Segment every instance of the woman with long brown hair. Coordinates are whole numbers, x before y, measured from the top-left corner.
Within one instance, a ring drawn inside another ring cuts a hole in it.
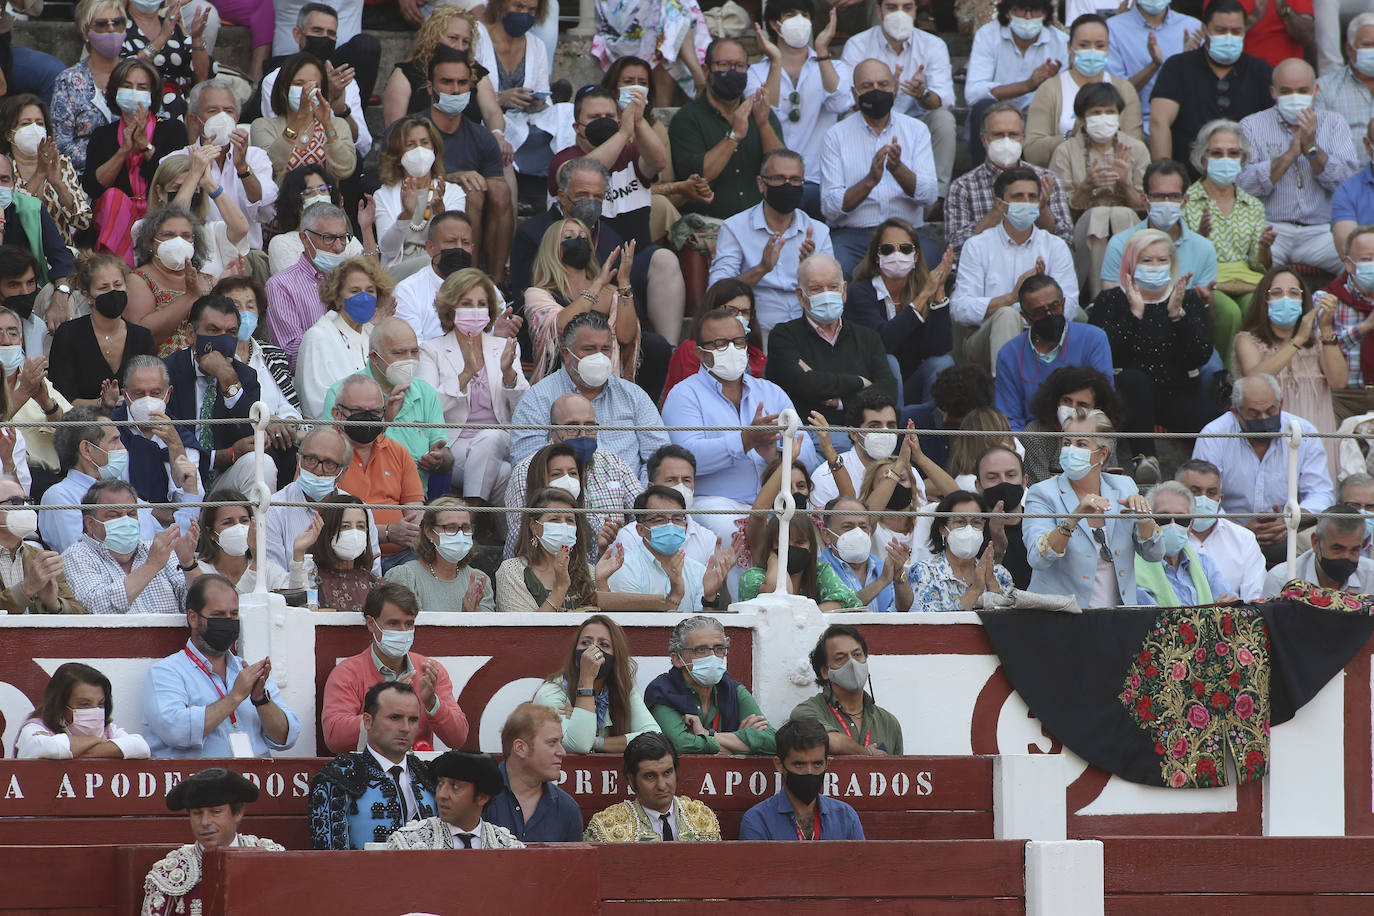
[[[428,117],[417,115],[402,118],[390,132],[378,160],[380,186],[374,194],[376,209],[374,228],[383,264],[399,280],[430,264],[432,257],[425,248],[431,219],[444,211],[461,211],[466,209],[466,195],[459,183],[445,181],[443,138]]]
[[[362,500],[349,494],[337,493],[318,502],[319,532],[309,552],[312,556],[319,576],[319,605],[339,611],[360,612],[370,588],[383,580],[372,571],[376,557],[375,548],[376,533],[372,527],[370,513],[362,507]]]
[[[110,681],[102,672],[84,663],[70,662],[62,665],[54,672],[45,690],[43,700],[21,727],[15,746],[15,757],[23,759],[48,759],[149,758],[149,748],[143,736],[128,733],[112,722],[113,702]]]
[[[532,491],[527,505],[532,511],[522,514],[515,544],[515,555],[501,564],[495,576],[499,611],[553,611],[570,610],[596,602],[598,588],[609,591],[604,585],[623,560],[623,548],[607,550],[593,571],[586,554],[593,537],[583,515],[572,510],[579,507],[578,500],[567,491],[552,486]]]
[[[796,512],[789,521],[789,551],[786,572],[788,576],[789,593],[811,598],[823,612],[862,606],[855,592],[843,583],[831,565],[819,559],[823,547],[816,524],[808,513]],[[739,582],[739,597],[743,602],[757,597],[761,592],[773,592],[779,574],[777,547],[780,523],[775,515],[768,522],[764,539],[765,564],[747,569]],[[761,558],[755,555],[755,563]]]
[[[570,708],[571,712],[563,718],[563,748],[570,753],[622,753],[629,742],[642,733],[661,731],[634,685],[637,670],[623,629],[606,615],[594,614],[581,625],[560,669],[551,674],[534,694],[533,702],[558,709]]]

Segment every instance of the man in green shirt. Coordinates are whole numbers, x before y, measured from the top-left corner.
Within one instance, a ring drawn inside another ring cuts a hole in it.
[[[817,719],[828,733],[830,754],[839,755],[903,755],[902,727],[896,717],[878,706],[864,688],[869,679],[867,662],[868,656],[866,641],[858,628],[836,623],[825,630],[809,658],[822,692],[800,704],[791,713],[790,720]]]
[[[684,176],[699,174],[709,182],[715,195],[709,203],[689,203],[681,209],[723,219],[758,205],[762,197],[756,181],[765,153],[784,147],[780,123],[772,112],[763,88],[749,98],[744,97],[749,59],[741,42],[729,38],[713,40],[706,52],[707,87],[703,93],[679,109],[668,128],[675,175]]]
[[[720,622],[712,617],[699,615],[684,619],[675,626],[669,637],[671,669],[653,680],[645,691],[643,699],[662,730],[680,753],[729,755],[734,754],[772,754],[776,752],[773,729],[762,714],[757,703],[745,686],[734,681],[726,672],[729,641]]]
[[[403,319],[391,317],[376,322],[370,335],[368,361],[361,371],[375,379],[382,388],[385,398],[385,418],[388,423],[435,423],[434,428],[388,426],[387,435],[406,449],[416,461],[422,485],[429,489],[431,471],[441,478],[447,478],[453,469],[453,456],[448,447],[443,412],[437,392],[429,383],[414,377],[419,364],[419,343],[414,329]],[[325,399],[322,416],[331,417],[342,379],[331,387]],[[445,494],[449,488],[445,482],[442,489]]]

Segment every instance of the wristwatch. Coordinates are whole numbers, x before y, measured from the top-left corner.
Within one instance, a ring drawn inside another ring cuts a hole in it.
[[[839,471],[844,465],[843,459],[837,455],[834,461],[828,463],[829,468],[833,471]]]
[[[265,690],[261,700],[249,698],[254,707],[262,707],[272,702],[272,698],[268,692]]]
[[[251,169],[246,169],[244,171],[236,173],[238,177],[241,181],[247,179],[253,176]]]
[[[1315,145],[1304,151],[1303,156],[1310,160],[1316,157],[1320,151],[1318,147]]]
[[[743,139],[731,128],[724,137],[738,144]]]
[[[591,688],[578,688],[575,694],[579,697],[595,697],[595,691]]]
[[[299,137],[299,132],[291,127],[285,127],[283,131],[284,136],[289,140],[294,141]]]
[[[72,287],[65,283],[58,283],[55,287],[55,292],[70,296],[72,292]]]
[[[238,382],[236,382],[224,390],[224,398],[231,398],[239,394],[242,389],[242,385]]]

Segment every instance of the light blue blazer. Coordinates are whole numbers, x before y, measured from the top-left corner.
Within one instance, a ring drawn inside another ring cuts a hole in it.
[[[1062,558],[1040,551],[1040,540],[1077,507],[1080,501],[1066,475],[1061,474],[1031,486],[1027,494],[1023,510],[1028,514],[1046,513],[1057,514],[1060,518],[1026,518],[1023,522],[1023,534],[1032,575],[1029,590],[1034,593],[1074,595],[1081,607],[1089,607],[1099,550],[1086,520],[1078,522]],[[1107,518],[1105,528],[1123,603],[1134,604],[1137,593],[1134,564],[1135,553],[1151,563],[1163,558],[1163,542],[1161,533],[1146,541],[1137,540],[1134,520],[1122,518]],[[1138,492],[1135,482],[1126,476],[1103,473],[1101,477],[1101,495],[1111,500],[1111,511],[1121,511],[1118,501]]]

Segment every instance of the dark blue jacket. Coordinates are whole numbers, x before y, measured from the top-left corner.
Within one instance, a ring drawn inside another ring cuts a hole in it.
[[[253,428],[247,420],[254,403],[261,399],[261,389],[254,369],[235,358],[233,365],[243,389],[240,397],[232,409],[225,406],[223,391],[218,392],[211,418],[242,418],[244,423],[211,426],[213,449],[225,449],[240,439],[253,434]],[[167,411],[172,420],[194,421],[199,419],[200,405],[197,399],[196,370],[189,347],[174,352],[164,359],[169,373],[172,389]],[[208,482],[210,478],[212,455],[199,445],[198,431],[193,424],[188,430],[179,428],[184,440],[188,431],[200,452],[200,471],[202,480]]]
[[[925,359],[950,353],[953,348],[952,320],[948,306],[928,311],[924,320],[910,307],[901,307],[893,318],[888,319],[885,305],[879,297],[872,280],[858,280],[848,284],[844,318],[867,326],[877,331],[884,343],[887,353],[897,357],[903,378],[911,377]]]
[[[128,473],[129,481],[140,498],[151,503],[168,502],[169,482],[165,466],[169,459],[167,449],[159,447],[154,441],[139,434],[131,427],[119,427],[120,438],[129,453]],[[182,426],[176,426],[184,447],[188,449],[201,449],[192,429]],[[111,419],[115,421],[129,420],[127,406],[120,406],[111,413]]]

